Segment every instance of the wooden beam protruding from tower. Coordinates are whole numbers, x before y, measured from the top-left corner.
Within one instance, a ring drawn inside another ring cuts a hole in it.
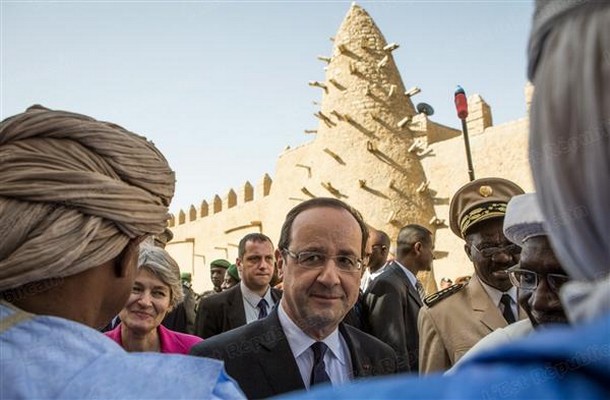
[[[383,50],[389,52],[391,52],[395,50],[400,47],[397,43],[390,43],[383,47]]]
[[[318,81],[309,81],[308,84],[313,87],[319,87],[325,90],[326,93],[328,93],[328,88],[326,84]]]
[[[407,97],[411,97],[416,95],[421,92],[421,89],[418,87],[413,87],[411,88],[405,92],[405,94]]]

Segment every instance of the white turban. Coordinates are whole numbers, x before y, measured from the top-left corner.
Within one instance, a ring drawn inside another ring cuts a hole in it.
[[[562,297],[566,311],[572,321],[586,320],[610,310],[610,60],[607,49],[610,49],[610,3],[599,1],[600,8],[577,7],[568,15],[563,16],[546,35],[536,67],[534,78],[535,92],[531,108],[530,161],[541,209],[545,217],[550,240],[557,257],[574,281],[562,287]]]
[[[100,265],[117,256],[131,239],[144,235],[161,233],[167,224],[168,207],[174,192],[175,177],[166,160],[151,142],[116,125],[74,113],[50,110],[34,105],[25,112],[1,121],[0,133],[0,292],[44,279],[66,277]]]

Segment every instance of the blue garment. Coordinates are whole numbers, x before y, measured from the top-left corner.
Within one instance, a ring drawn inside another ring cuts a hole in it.
[[[244,398],[236,383],[224,372],[223,362],[196,357],[155,353],[127,353],[119,345],[96,330],[75,322],[56,317],[31,315],[2,302],[0,306],[0,399],[29,398],[115,398],[121,399],[176,398]]]
[[[394,399],[398,398],[427,399],[531,399],[610,399],[610,313],[590,323],[576,327],[559,326],[534,333],[523,339],[505,346],[482,353],[465,362],[460,370],[450,376],[432,375],[422,378],[403,375],[365,380],[333,388],[328,386],[283,397],[291,399]]]

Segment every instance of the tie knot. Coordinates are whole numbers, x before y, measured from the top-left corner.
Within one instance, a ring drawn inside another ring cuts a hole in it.
[[[266,309],[268,305],[268,303],[264,298],[260,300],[257,306],[258,308],[262,308]]]
[[[512,302],[511,296],[506,293],[502,295],[500,301],[504,306],[510,306]]]
[[[326,344],[322,342],[316,342],[311,345],[311,349],[313,350],[314,356],[314,364],[318,364],[323,358],[328,348]]]
[[[268,314],[267,309],[268,303],[264,298],[260,300],[257,306],[258,310],[259,308],[259,313],[258,318],[259,320],[264,318],[267,317]]]

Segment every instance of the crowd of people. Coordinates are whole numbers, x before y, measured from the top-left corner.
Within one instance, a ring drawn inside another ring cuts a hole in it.
[[[450,199],[450,228],[462,241],[475,273],[427,295],[417,275],[431,269],[434,257],[434,233],[418,224],[406,224],[394,239],[366,223],[366,216],[336,198],[314,198],[298,204],[287,213],[277,241],[259,232],[242,237],[235,263],[218,259],[209,264],[213,290],[198,296],[175,261],[163,248],[173,235],[165,226],[176,179],[165,158],[151,142],[117,125],[78,114],[35,106],[1,122],[0,129],[0,346],[0,398],[264,398],[288,394],[292,398],[606,398],[610,397],[610,213],[610,76],[610,8],[606,2],[580,0],[560,2],[538,1],[529,49],[529,77],[536,86],[531,113],[530,158],[536,193],[526,193],[515,183],[500,177],[481,178],[463,185]]]

